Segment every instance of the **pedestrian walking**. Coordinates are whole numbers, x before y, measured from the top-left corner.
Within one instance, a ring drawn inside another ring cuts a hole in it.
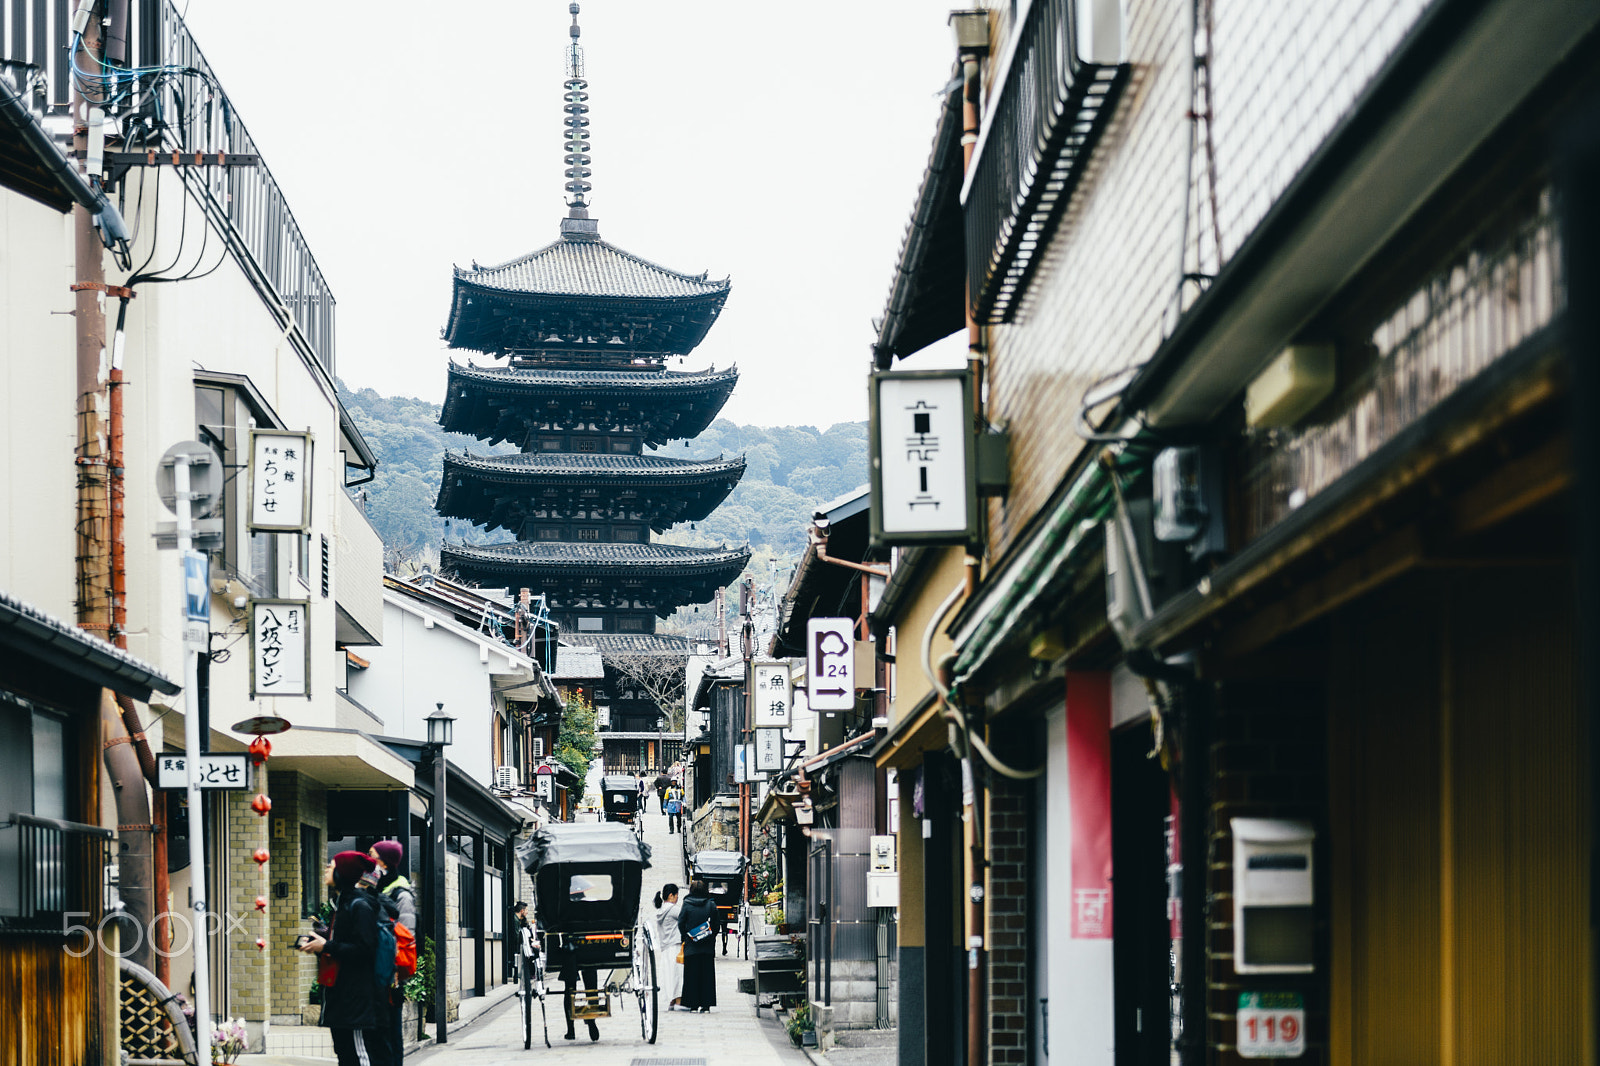
[[[642,773],[637,780],[639,811],[641,814],[647,812],[648,806],[647,801],[648,799],[649,789],[646,777]]]
[[[394,919],[415,936],[419,931],[418,927],[415,890],[404,873],[403,848],[399,841],[383,840],[375,843],[367,854],[376,862],[376,892],[393,906]],[[385,1029],[389,1042],[389,1055],[392,1066],[401,1066],[404,1056],[403,1011],[404,997],[403,980],[398,970],[391,983],[388,998],[388,1021]]]
[[[675,834],[680,831],[681,827],[683,801],[681,790],[674,785],[667,789],[663,803],[663,808],[668,818],[668,834]]]
[[[706,881],[696,879],[691,882],[688,897],[683,901],[678,920],[678,928],[683,938],[684,966],[681,1002],[684,1009],[705,1013],[716,1005],[715,944],[713,936],[716,920],[717,909],[710,897]]]
[[[655,897],[655,918],[657,925],[657,979],[659,987],[666,993],[669,1011],[678,1009],[681,1001],[683,983],[682,936],[677,923],[682,908],[679,898],[679,886],[668,882]]]
[[[659,772],[653,782],[654,788],[658,797],[658,806],[661,811],[665,813],[665,802],[666,794],[672,783],[672,779],[664,772]]]
[[[359,851],[344,851],[335,856],[329,868],[329,883],[335,892],[335,913],[326,939],[313,933],[300,949],[338,966],[333,984],[323,989],[322,1024],[330,1029],[339,1066],[391,1066],[387,1030],[387,990],[379,986],[375,974],[379,904],[376,897],[357,886],[361,878],[374,872],[376,862]]]

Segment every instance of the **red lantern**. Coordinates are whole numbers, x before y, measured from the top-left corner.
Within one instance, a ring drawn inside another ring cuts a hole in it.
[[[264,848],[257,848],[253,853],[252,857],[259,865],[263,865],[270,860],[270,854],[268,850]]]
[[[265,938],[258,938],[255,942],[255,944],[259,950],[264,950],[266,943]]]
[[[257,794],[251,803],[251,807],[258,815],[265,816],[270,810],[272,806],[271,799],[264,794]]]
[[[263,735],[259,735],[250,743],[248,750],[254,765],[259,766],[267,760],[271,752],[271,742]]]
[[[254,901],[255,909],[259,911],[265,911],[267,904],[267,899],[263,896],[257,896]]]

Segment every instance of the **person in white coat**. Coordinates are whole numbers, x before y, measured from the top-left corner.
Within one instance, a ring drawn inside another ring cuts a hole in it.
[[[677,957],[683,939],[677,924],[681,909],[678,885],[669,883],[654,897],[655,911],[657,955],[657,983],[668,1002],[668,1010],[677,1009],[682,994],[683,966]]]

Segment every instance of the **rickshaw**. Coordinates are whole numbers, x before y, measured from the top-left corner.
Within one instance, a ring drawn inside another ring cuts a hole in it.
[[[692,854],[688,860],[688,873],[691,881],[697,879],[705,881],[720,919],[723,954],[727,954],[727,938],[730,925],[735,928],[739,957],[744,957],[746,940],[745,887],[748,860],[740,852],[708,849]]]
[[[634,828],[635,832],[642,836],[642,821],[640,817],[640,797],[636,779],[627,775],[607,775],[602,778],[602,807],[604,821],[625,823]]]
[[[571,1018],[588,1021],[611,1016],[613,997],[631,994],[637,998],[642,1036],[651,1045],[657,1038],[658,1010],[654,936],[649,922],[639,919],[642,873],[650,864],[650,849],[626,825],[555,823],[540,829],[518,847],[519,859],[535,884],[534,922],[542,948],[542,966],[528,967],[529,982],[522,997],[525,1050],[533,1044],[533,999],[538,999],[542,1016],[547,995],[571,996]],[[550,977],[596,971],[596,988],[576,980],[572,991],[551,992]],[[549,1048],[548,1019],[544,1018],[544,1041]]]

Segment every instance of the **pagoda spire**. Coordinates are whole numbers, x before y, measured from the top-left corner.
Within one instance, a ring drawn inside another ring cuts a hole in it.
[[[564,106],[566,182],[564,187],[569,214],[562,224],[562,234],[569,239],[598,239],[598,224],[588,217],[588,197],[591,190],[590,175],[588,98],[583,49],[579,42],[581,30],[578,20],[580,5],[574,1],[569,6],[572,22],[565,66]]]

